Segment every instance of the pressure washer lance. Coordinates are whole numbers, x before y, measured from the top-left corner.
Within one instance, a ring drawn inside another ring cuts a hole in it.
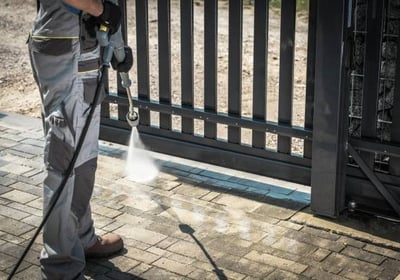
[[[121,27],[119,27],[118,31],[110,36],[108,33],[108,28],[102,25],[97,32],[97,39],[100,45],[100,46],[107,47],[105,50],[109,52],[104,54],[103,59],[105,60],[102,62],[108,65],[111,61],[113,54],[115,59],[119,62],[123,62],[125,59],[125,44],[122,36]],[[136,127],[139,122],[139,117],[138,113],[134,109],[132,99],[131,90],[130,92],[131,81],[129,77],[129,73],[120,72],[120,74],[122,85],[126,90],[128,96],[129,106],[129,110],[126,117],[128,124],[132,127]]]

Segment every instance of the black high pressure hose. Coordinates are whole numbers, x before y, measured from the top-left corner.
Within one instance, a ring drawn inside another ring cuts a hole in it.
[[[31,240],[20,257],[18,261],[6,280],[11,280],[14,275],[29,251],[40,232],[47,221],[52,212],[64,189],[66,184],[74,169],[74,166],[84,142],[88,130],[95,111],[100,94],[103,82],[103,78],[105,74],[105,70],[110,67],[108,63],[102,65],[101,73],[99,77],[94,98],[92,103],[90,107],[90,110],[88,115],[80,137],[75,151],[67,169],[64,177],[57,190],[53,195],[50,202],[49,207],[39,226],[33,236]]]

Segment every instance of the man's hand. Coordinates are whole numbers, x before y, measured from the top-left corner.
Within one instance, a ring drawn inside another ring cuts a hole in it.
[[[116,5],[108,1],[104,1],[103,4],[103,12],[98,16],[99,24],[106,26],[109,30],[110,34],[112,34],[116,32],[120,26],[121,22],[122,13],[119,6]]]
[[[114,56],[112,57],[111,64],[114,70],[116,70],[119,72],[124,73],[128,73],[131,68],[132,68],[133,62],[133,57],[132,50],[129,46],[125,46],[124,49],[125,53],[125,57],[124,61],[120,62],[117,61]]]

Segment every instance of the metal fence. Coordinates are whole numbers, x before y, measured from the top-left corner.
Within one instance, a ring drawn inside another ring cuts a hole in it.
[[[399,94],[395,94],[400,85],[400,74],[392,71],[400,64],[400,58],[387,47],[399,44],[397,23],[389,9],[395,0],[310,0],[307,11],[297,11],[296,0],[273,1],[281,5],[277,8],[271,1],[259,0],[250,1],[236,0],[225,1],[161,0],[156,1],[136,0],[135,2],[119,0],[126,13],[135,13],[134,22],[129,22],[129,30],[135,30],[130,45],[136,50],[136,65],[132,75],[137,92],[134,102],[139,109],[141,138],[151,150],[305,184],[311,185],[311,208],[317,214],[334,217],[346,209],[357,209],[390,215],[400,215],[400,168],[399,161],[400,113]],[[101,139],[127,144],[131,129],[125,121],[128,101],[118,77],[109,81],[117,80],[114,87],[108,83],[109,94],[102,106]],[[390,61],[382,62],[382,57],[392,57]],[[128,23],[125,14],[124,33]],[[387,76],[382,71],[393,74]]]
[[[297,86],[301,91],[298,103],[294,105],[296,28],[296,0],[284,0],[278,11],[265,0],[258,0],[244,4],[242,0],[196,2],[192,0],[171,1],[167,0],[152,1],[136,0],[134,6],[136,23],[131,27],[136,30],[136,80],[138,96],[133,102],[139,107],[140,123],[139,129],[144,142],[152,150],[302,183],[310,184],[313,90],[313,76],[315,33],[315,1],[311,1],[309,20],[311,28],[305,35],[308,42],[309,58],[303,61],[303,68],[307,68],[307,82]],[[103,104],[102,138],[125,143],[129,132],[125,122],[126,104],[125,94],[123,88],[118,88],[118,95],[110,95],[105,101],[118,104],[118,108]],[[267,67],[278,61],[279,72],[273,78],[276,82],[273,90],[268,88],[270,76]],[[278,33],[279,42],[274,42],[274,58],[269,55],[271,51],[270,32]],[[295,126],[292,112],[295,105],[299,110]],[[118,112],[115,118],[111,118],[111,108]],[[269,119],[267,111],[270,107],[274,112]],[[270,26],[271,18],[280,26]],[[194,24],[201,21],[201,31]],[[174,56],[177,44],[180,52]],[[150,63],[155,56],[158,63]],[[155,68],[159,68],[157,73],[150,73]],[[251,68],[247,67],[251,59]],[[244,41],[243,34],[247,36]]]

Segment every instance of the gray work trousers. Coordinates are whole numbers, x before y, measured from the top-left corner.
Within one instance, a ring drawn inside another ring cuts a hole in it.
[[[38,85],[42,102],[42,112],[45,140],[44,160],[46,169],[46,175],[44,181],[43,208],[46,213],[53,194],[59,186],[72,157],[86,120],[96,89],[99,72],[99,46],[82,53],[79,39],[72,39],[36,38],[32,36],[29,41],[30,56],[34,77]],[[100,114],[100,107],[98,103],[83,145],[75,166],[74,171],[69,178],[62,194],[43,229],[43,241],[44,245],[40,259],[43,279],[83,279],[83,273],[85,265],[84,249],[93,245],[97,240],[94,229],[90,206],[90,199],[93,191],[97,161]],[[56,47],[62,45],[62,49]]]

